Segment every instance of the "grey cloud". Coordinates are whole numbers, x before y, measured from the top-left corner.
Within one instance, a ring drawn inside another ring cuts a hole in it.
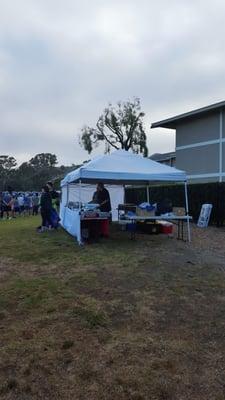
[[[0,28],[0,128],[1,141],[0,152],[15,155],[21,161],[41,151],[51,151],[57,154],[60,161],[64,163],[79,162],[90,157],[78,146],[78,135],[84,124],[93,125],[107,103],[139,96],[146,115],[146,127],[150,152],[172,150],[174,146],[174,133],[161,130],[151,131],[149,127],[151,122],[158,119],[224,99],[225,87],[224,23],[225,5],[222,0],[208,1],[161,0],[157,2],[125,0],[104,1],[98,0],[78,2],[67,0],[63,2],[50,0],[20,0],[13,3],[4,1],[1,5]]]

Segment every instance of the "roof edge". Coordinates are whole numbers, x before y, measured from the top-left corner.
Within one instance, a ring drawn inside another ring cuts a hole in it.
[[[162,120],[155,122],[151,124],[151,128],[163,127],[167,128],[176,129],[177,124],[182,120],[193,118],[197,116],[202,114],[207,113],[218,110],[224,108],[225,108],[225,101],[220,101],[222,102],[215,103],[211,105],[207,106],[197,109],[184,113]]]

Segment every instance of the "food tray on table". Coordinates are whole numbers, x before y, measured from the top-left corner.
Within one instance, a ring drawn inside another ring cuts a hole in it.
[[[109,218],[110,217],[110,213],[108,212],[100,212],[102,211],[98,212],[99,217],[102,218]]]
[[[98,212],[90,211],[86,211],[82,213],[81,219],[90,219],[97,218],[99,217],[99,213]]]

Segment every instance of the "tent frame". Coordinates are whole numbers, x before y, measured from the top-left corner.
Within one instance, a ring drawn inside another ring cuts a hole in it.
[[[187,217],[187,237],[189,244],[191,241],[191,234],[189,214],[189,210],[188,193],[188,186],[187,181],[184,181],[184,185],[185,205],[185,213]],[[79,179],[79,209],[81,209],[81,193],[82,185],[81,187],[82,181],[82,179]],[[150,199],[149,192],[150,185],[148,184],[146,187],[146,195],[147,201],[148,203]],[[67,184],[67,203],[68,205],[69,189],[69,185],[74,183],[75,182],[71,182]],[[99,181],[93,178],[92,183],[96,183]],[[124,187],[124,194],[125,192],[125,185],[123,185]],[[169,182],[167,181],[162,181],[159,183],[164,182]]]
[[[185,203],[185,207],[187,219],[187,228],[188,240],[190,243],[190,223],[188,199],[187,180],[185,172],[157,163],[152,160],[146,159],[123,150],[117,150],[109,155],[99,156],[76,170],[69,172],[61,182],[61,186],[67,186],[67,203],[68,205],[69,185],[73,183],[78,183],[80,192],[79,197],[81,200],[81,194],[82,184],[94,184],[100,181],[104,182],[106,184],[121,185],[132,185],[132,186],[141,184],[146,187],[147,200],[149,201],[149,185],[155,183],[178,183],[184,184]],[[137,160],[137,169],[133,168],[134,164],[135,166]],[[81,202],[79,202],[79,207],[81,207]],[[152,172],[148,170],[152,168]]]

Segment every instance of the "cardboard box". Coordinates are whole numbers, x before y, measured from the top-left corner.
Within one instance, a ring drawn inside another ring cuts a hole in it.
[[[173,207],[173,213],[178,216],[184,216],[186,215],[185,208],[183,207]]]
[[[136,209],[136,215],[142,217],[142,216],[145,217],[155,216],[155,210],[150,211],[144,210],[138,207]]]

